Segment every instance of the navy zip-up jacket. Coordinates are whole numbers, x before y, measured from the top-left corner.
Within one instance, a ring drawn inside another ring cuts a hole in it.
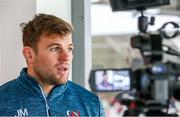
[[[72,117],[87,116],[105,116],[105,114],[102,106],[99,100],[98,96],[97,96],[84,88],[70,81],[69,81],[65,84],[57,86],[52,90],[48,96],[45,95],[40,85],[30,76],[26,73],[27,69],[23,69],[21,72],[19,77],[1,86],[0,87],[0,116],[17,116],[21,117],[26,116],[65,116],[69,117],[74,116]]]

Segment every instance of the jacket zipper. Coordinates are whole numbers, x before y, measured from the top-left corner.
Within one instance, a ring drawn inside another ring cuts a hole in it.
[[[44,92],[41,86],[40,85],[39,83],[38,86],[39,86],[44,99],[46,108],[47,117],[50,117],[51,115],[49,106]]]

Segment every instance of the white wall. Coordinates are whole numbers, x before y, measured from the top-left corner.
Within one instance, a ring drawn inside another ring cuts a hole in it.
[[[46,13],[55,15],[70,23],[71,23],[71,0],[37,0],[37,13]]]
[[[36,4],[34,0],[1,0],[0,2],[1,6],[0,11],[0,45],[1,43],[0,50],[0,61],[1,59],[0,68],[0,84],[1,84],[12,79],[14,79],[19,75],[19,71],[23,68],[22,67],[26,66],[24,59],[21,53],[22,45],[22,36],[21,29],[19,26],[20,23],[25,22],[32,18],[32,17],[35,13],[36,8],[35,4]]]

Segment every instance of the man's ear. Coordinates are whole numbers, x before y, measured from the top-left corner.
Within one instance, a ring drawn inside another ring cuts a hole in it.
[[[24,46],[22,52],[28,64],[29,63],[34,63],[35,59],[35,54],[34,50],[30,47],[28,46]]]

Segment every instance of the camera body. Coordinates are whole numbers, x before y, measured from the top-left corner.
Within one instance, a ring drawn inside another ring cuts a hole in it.
[[[144,66],[134,71],[130,68],[116,69],[100,69],[92,70],[90,74],[90,78],[89,80],[90,86],[92,91],[97,92],[103,92],[128,91],[126,92],[136,90],[136,95],[141,99],[148,101],[153,101],[158,102],[163,105],[166,105],[169,98],[173,96],[174,96],[179,99],[180,99],[177,90],[180,90],[180,65],[176,63],[169,62],[165,63],[159,62],[154,62],[154,63],[147,66]],[[107,73],[106,83],[104,86],[100,86],[104,79],[103,75],[106,71],[106,75]],[[106,84],[111,84],[111,88]]]
[[[89,81],[90,85],[92,91],[97,92],[119,92],[114,98],[114,100],[118,101],[119,103],[124,105],[129,109],[125,111],[124,116],[137,116],[141,114],[143,114],[149,116],[166,116],[168,115],[168,111],[171,100],[172,99],[180,100],[180,64],[169,62],[165,63],[159,62],[154,62],[154,63],[147,66],[145,66],[134,71],[130,68],[116,69],[104,69],[92,70],[91,73]],[[108,75],[108,79],[106,81],[111,85],[102,85],[103,78],[102,75],[106,71]],[[162,112],[165,108],[167,112]]]
[[[169,4],[169,0],[110,0],[110,3],[113,11],[121,11],[128,10],[132,10],[140,8],[144,7],[142,8],[152,7],[164,5],[168,5]]]
[[[146,103],[153,102],[155,102],[161,105],[167,106],[169,102],[168,102],[170,98],[175,97],[176,99],[180,99],[178,95],[179,92],[176,92],[179,90],[180,84],[179,86],[180,81],[179,77],[180,75],[180,71],[179,73],[180,67],[180,65],[176,63],[168,62],[164,63],[160,62],[153,62],[155,63],[151,64],[145,68],[140,68],[134,71],[132,76],[134,76],[133,79],[134,79],[132,83],[133,83],[134,88],[137,90],[138,96],[141,100],[142,99],[146,101]]]

